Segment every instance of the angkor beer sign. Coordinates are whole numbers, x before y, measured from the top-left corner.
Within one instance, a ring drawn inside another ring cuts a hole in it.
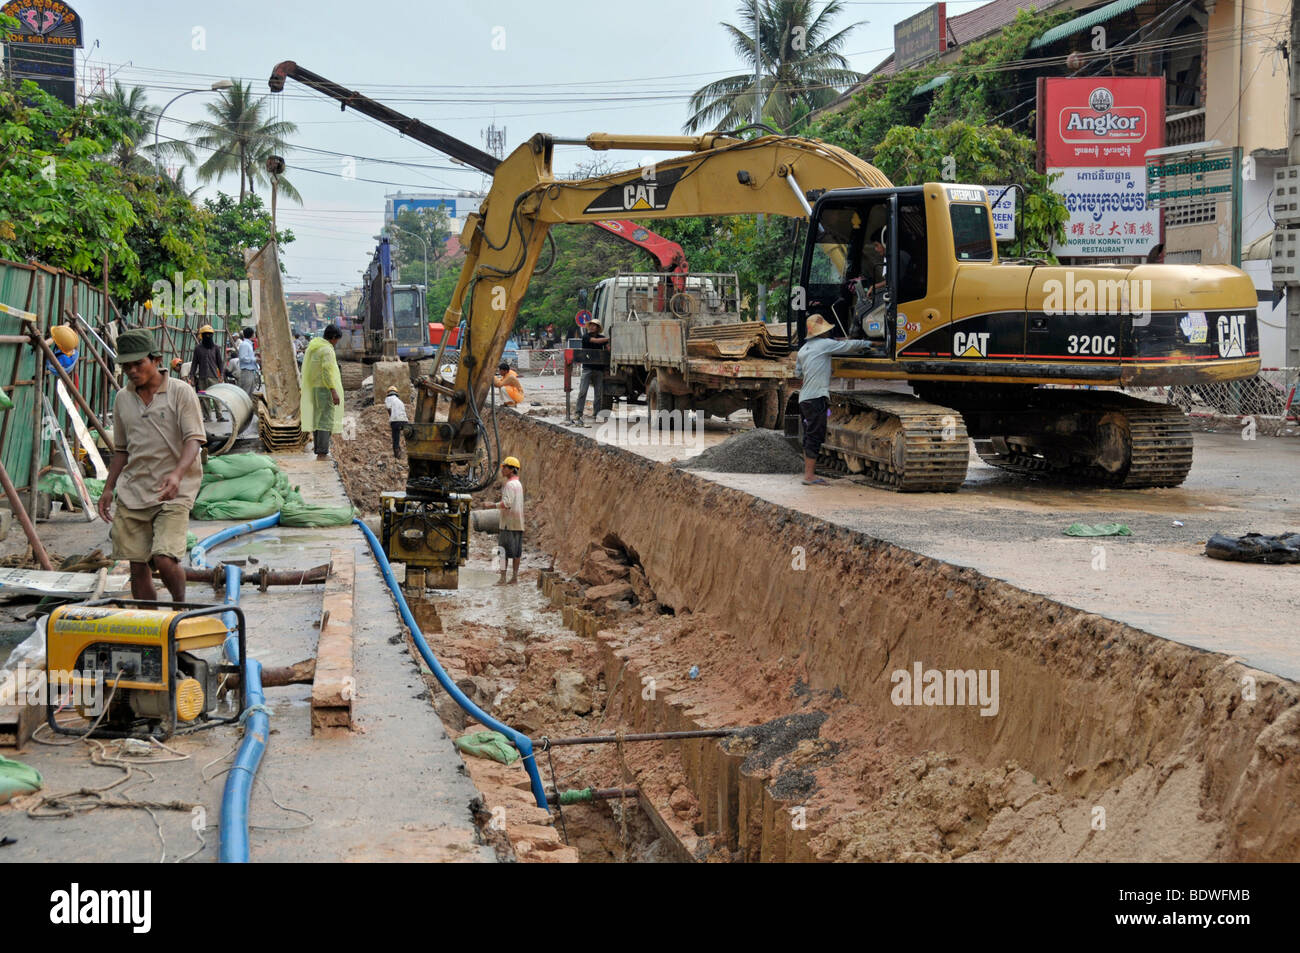
[[[945,51],[946,25],[946,3],[938,3],[917,14],[895,24],[894,30],[895,42],[895,70],[901,71],[927,59],[937,56]]]
[[[1144,255],[1160,241],[1160,212],[1147,203],[1146,151],[1164,146],[1164,77],[1087,78],[1043,78],[1039,80],[1039,128],[1040,160],[1050,176],[1060,174],[1051,187],[1062,196],[1070,213],[1066,242],[1053,248],[1061,256],[1109,258]]]
[[[1039,81],[1039,139],[1047,167],[1122,166],[1144,166],[1146,150],[1162,147],[1164,143],[1164,77],[1086,78],[1044,78]]]

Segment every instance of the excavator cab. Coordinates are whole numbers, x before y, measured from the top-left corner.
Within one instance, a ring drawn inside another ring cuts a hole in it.
[[[795,311],[800,343],[804,340],[806,315],[817,312],[830,321],[844,338],[870,340],[876,348],[871,357],[892,358],[897,342],[898,304],[924,297],[926,290],[926,230],[921,188],[899,189],[840,189],[822,194],[813,210],[800,283],[805,290],[805,309]]]

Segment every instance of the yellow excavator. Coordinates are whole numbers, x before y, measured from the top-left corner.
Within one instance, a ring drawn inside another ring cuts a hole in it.
[[[646,219],[764,213],[807,219],[808,232],[791,314],[801,342],[808,314],[822,313],[846,335],[871,342],[869,353],[835,361],[834,377],[890,382],[898,391],[838,393],[833,399],[824,462],[901,491],[953,491],[965,480],[971,436],[984,460],[1016,472],[1065,475],[1116,487],[1174,486],[1182,482],[1191,464],[1191,433],[1179,409],[1099,387],[1211,383],[1252,376],[1260,365],[1254,284],[1241,270],[1226,266],[1049,267],[1037,262],[999,260],[987,192],[979,186],[938,183],[895,188],[879,170],[842,149],[815,140],[779,135],[740,138],[749,130],[693,136],[590,135],[579,140],[536,134],[501,161],[287,61],[271,77],[275,92],[291,77],[493,176],[489,193],[460,236],[466,256],[444,326],[467,325],[455,383],[422,379],[408,443],[409,477],[405,491],[383,497],[383,544],[391,559],[406,563],[407,588],[453,588],[468,547],[470,494],[492,484],[497,454],[485,408],[493,375],[553,225],[623,218]],[[556,145],[584,145],[592,150],[673,151],[682,153],[648,166],[583,180],[556,179],[551,168]]]

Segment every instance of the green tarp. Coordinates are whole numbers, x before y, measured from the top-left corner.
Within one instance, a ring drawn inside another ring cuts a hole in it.
[[[243,521],[261,518],[280,511],[282,525],[294,527],[321,527],[343,525],[352,521],[355,512],[350,505],[336,506],[313,504],[304,501],[298,488],[291,485],[272,457],[251,453],[211,457],[204,465],[202,484],[191,514],[194,519],[202,521],[234,520]],[[55,496],[69,495],[76,499],[76,490],[69,475],[53,472],[42,478],[38,488]],[[85,479],[93,503],[103,492],[103,480]]]
[[[1065,535],[1080,537],[1127,536],[1134,535],[1126,524],[1114,523],[1087,524],[1076,522],[1063,531]]]
[[[519,753],[504,735],[495,731],[482,731],[460,737],[454,740],[455,746],[464,753],[493,760],[509,765],[519,758]]]
[[[35,792],[42,787],[43,779],[39,772],[24,763],[0,756],[0,804],[5,804],[13,797]]]

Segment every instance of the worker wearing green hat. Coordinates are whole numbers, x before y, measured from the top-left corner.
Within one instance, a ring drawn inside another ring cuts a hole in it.
[[[150,330],[133,328],[118,335],[116,360],[128,383],[116,396],[113,409],[114,452],[97,512],[110,525],[114,558],[129,561],[132,594],[135,599],[157,600],[152,571],[156,568],[173,600],[184,602],[186,585],[182,562],[188,530],[188,516],[198,492],[202,475],[199,455],[206,438],[198,396],[189,384],[162,372],[163,358]]]

